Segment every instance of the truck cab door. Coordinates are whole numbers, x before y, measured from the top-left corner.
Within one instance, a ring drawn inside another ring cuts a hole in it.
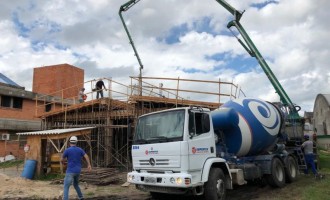
[[[196,174],[200,174],[201,171],[205,162],[208,158],[216,156],[215,147],[215,141],[213,131],[213,127],[211,124],[210,114],[207,112],[199,112],[189,111],[189,134],[190,136],[188,140],[188,144],[189,150],[188,149],[189,163],[189,169],[196,172]]]

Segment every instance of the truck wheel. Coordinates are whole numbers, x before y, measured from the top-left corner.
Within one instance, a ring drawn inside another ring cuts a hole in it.
[[[211,168],[209,175],[208,182],[205,183],[205,187],[204,194],[205,199],[210,200],[224,200],[226,195],[225,180],[225,176],[221,168]]]
[[[290,156],[288,156],[286,162],[286,166],[285,170],[286,180],[287,183],[291,183],[297,180],[298,174],[298,166],[296,161],[294,157]]]
[[[285,171],[282,163],[280,159],[275,157],[272,159],[271,168],[271,174],[267,174],[265,177],[269,185],[273,186],[271,187],[281,188],[285,186]]]

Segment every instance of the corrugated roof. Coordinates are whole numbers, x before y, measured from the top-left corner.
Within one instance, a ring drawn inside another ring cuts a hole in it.
[[[3,83],[8,85],[12,85],[18,87],[22,87],[20,86],[16,83],[1,73],[0,74],[0,83]]]
[[[15,133],[18,135],[47,135],[62,134],[66,133],[75,132],[83,130],[87,130],[95,128],[96,127],[85,127],[83,128],[77,128],[63,129],[59,129],[45,130],[41,131],[27,132]]]

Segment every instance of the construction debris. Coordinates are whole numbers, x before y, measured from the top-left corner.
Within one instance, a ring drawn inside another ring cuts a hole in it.
[[[64,178],[60,178],[62,179],[53,179],[50,184],[64,184]]]
[[[108,185],[111,183],[115,183],[121,180],[120,173],[118,169],[114,168],[93,168],[90,172],[86,169],[83,169],[81,173],[80,180],[81,181],[87,182],[87,183],[95,185]]]

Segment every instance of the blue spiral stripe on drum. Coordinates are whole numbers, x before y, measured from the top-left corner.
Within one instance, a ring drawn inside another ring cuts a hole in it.
[[[224,133],[225,137],[224,139],[229,153],[237,154],[237,156],[254,155],[266,152],[276,141],[277,136],[280,130],[281,124],[281,116],[276,108],[270,103],[257,99],[245,98],[243,99],[239,99],[227,102],[220,108],[225,108],[234,110],[238,114],[239,118],[239,122],[227,126],[224,124],[224,121],[229,124],[230,120],[226,119],[221,120],[217,119],[213,120],[214,126],[218,128],[227,127],[222,130]],[[215,124],[219,122],[219,125]]]

